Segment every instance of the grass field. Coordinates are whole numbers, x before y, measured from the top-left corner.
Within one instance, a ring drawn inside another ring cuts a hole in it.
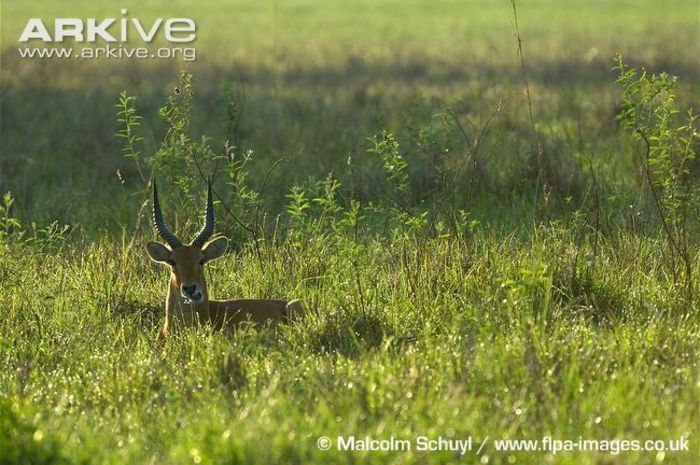
[[[698,460],[700,421],[699,194],[698,159],[689,158],[679,171],[682,156],[700,148],[695,134],[681,151],[685,110],[698,107],[700,39],[697,1],[518,1],[517,18],[523,49],[521,62],[511,2],[438,1],[276,1],[122,2],[8,2],[0,4],[0,196],[0,246],[0,464],[87,463],[291,463],[690,464]],[[148,260],[143,245],[157,237],[150,222],[150,177],[157,176],[167,219],[184,238],[198,231],[207,175],[215,175],[217,230],[232,242],[231,253],[208,266],[209,285],[215,298],[300,298],[309,312],[304,324],[225,333],[194,327],[157,346],[153,343],[163,323],[167,271]],[[118,17],[122,7],[145,22],[157,17],[192,17],[197,23],[197,61],[21,59],[16,41],[29,17]],[[673,149],[652,151],[615,117],[627,109],[612,58],[619,53],[631,68],[678,75],[675,101],[662,91],[652,102],[680,109],[649,144]],[[496,440],[688,440],[688,451],[499,451]],[[338,451],[336,437],[474,439],[472,451],[376,451]],[[129,128],[142,138],[126,144],[117,106],[121,91],[136,98],[127,105],[143,118]],[[162,107],[181,110],[172,125],[159,115]],[[331,451],[318,448],[320,437],[331,437]],[[193,74],[192,88],[183,79],[181,71]]]

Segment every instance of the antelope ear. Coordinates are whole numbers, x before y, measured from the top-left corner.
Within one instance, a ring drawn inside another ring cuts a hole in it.
[[[166,263],[170,260],[171,252],[166,246],[157,242],[151,241],[146,244],[146,249],[149,256],[153,261],[161,263]]]
[[[220,237],[207,243],[202,250],[203,258],[205,261],[209,261],[218,258],[224,254],[227,250],[228,246],[228,239],[224,237]]]

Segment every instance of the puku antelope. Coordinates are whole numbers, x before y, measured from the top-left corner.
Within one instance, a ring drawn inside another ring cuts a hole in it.
[[[253,324],[269,322],[289,322],[301,318],[304,314],[299,300],[234,300],[220,301],[210,300],[203,267],[208,261],[221,257],[228,249],[228,240],[223,236],[207,242],[214,232],[215,224],[211,185],[209,183],[204,225],[190,245],[184,245],[170,229],[163,218],[158,198],[158,192],[154,179],[153,186],[153,222],[159,235],[167,245],[152,241],[146,245],[147,253],[154,262],[167,264],[171,271],[166,303],[166,316],[164,326],[158,338],[159,341],[168,336],[171,331],[179,326],[189,326],[199,323],[211,324],[215,328],[243,324]]]

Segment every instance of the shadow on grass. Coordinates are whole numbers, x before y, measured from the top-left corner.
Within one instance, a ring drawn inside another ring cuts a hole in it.
[[[130,300],[117,303],[111,313],[111,318],[118,320],[126,320],[131,324],[141,327],[146,331],[153,331],[158,329],[163,325],[164,317],[164,310],[162,304],[155,305],[134,300]]]

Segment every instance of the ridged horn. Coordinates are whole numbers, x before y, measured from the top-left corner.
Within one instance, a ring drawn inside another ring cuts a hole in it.
[[[206,207],[204,225],[196,237],[191,243],[201,248],[207,240],[213,235],[215,227],[215,221],[212,197],[212,191],[211,182],[209,179],[208,184],[207,204]]]
[[[154,225],[160,237],[172,248],[178,247],[182,245],[180,240],[170,229],[164,220],[158,198],[157,188],[155,178],[153,181],[153,219]]]

